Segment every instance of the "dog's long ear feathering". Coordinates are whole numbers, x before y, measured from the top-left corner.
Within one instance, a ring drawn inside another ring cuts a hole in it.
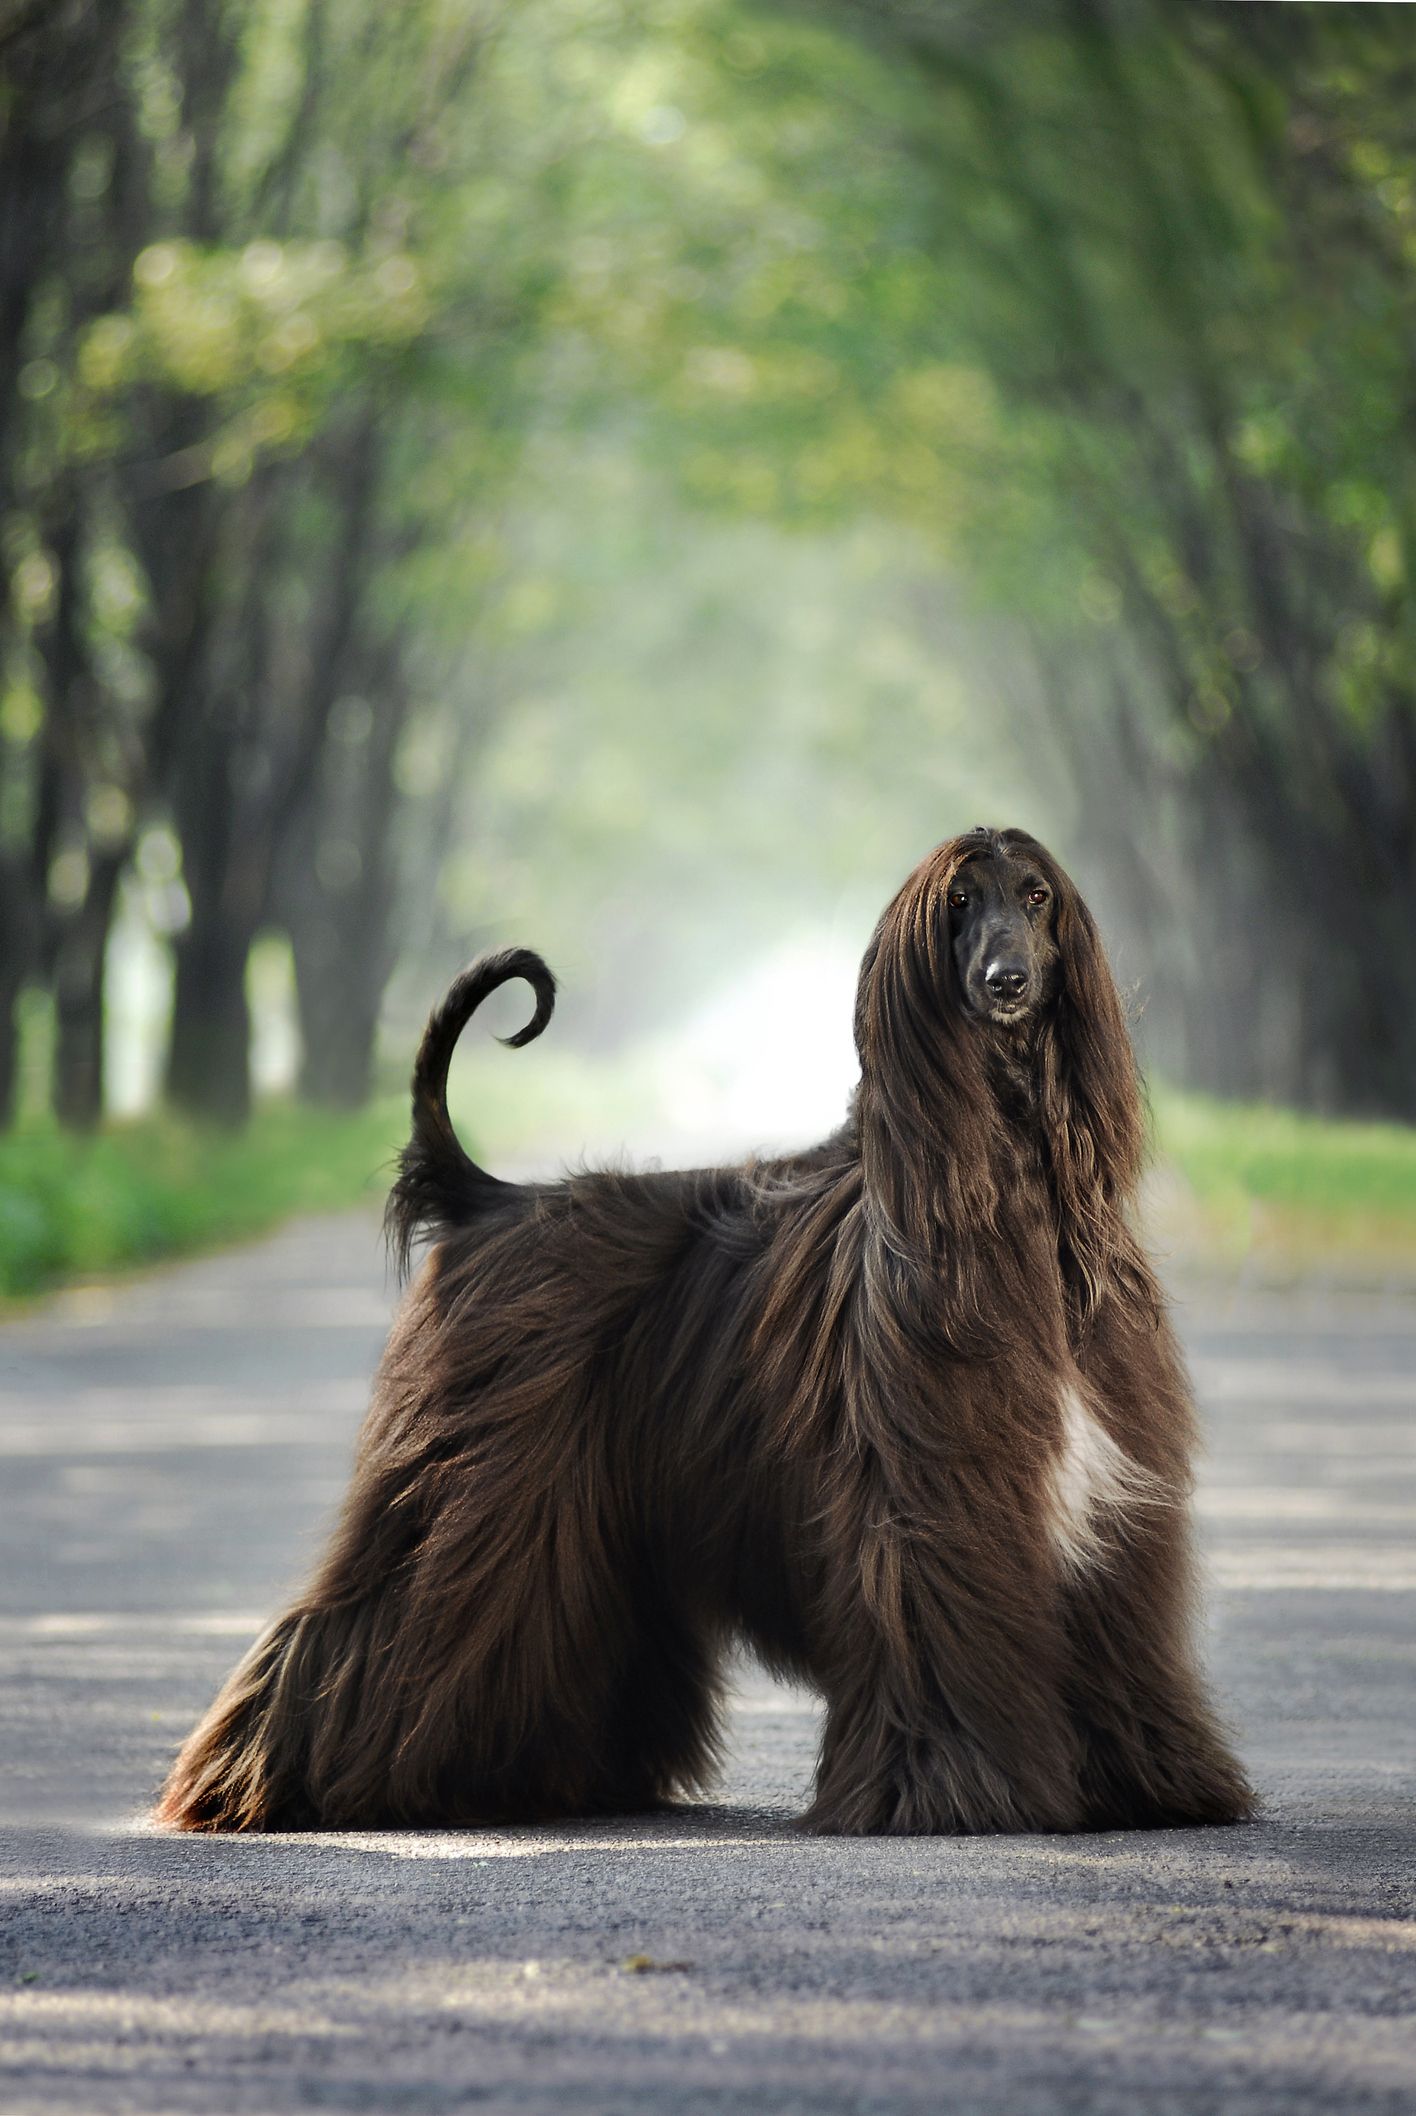
[[[475,1164],[459,1142],[446,1105],[449,1064],[459,1036],[474,1012],[490,994],[508,982],[523,978],[535,991],[536,1011],[520,1031],[499,1040],[516,1049],[539,1037],[554,1013],[555,978],[541,957],[529,949],[510,949],[480,956],[457,977],[426,1025],[412,1077],[412,1132],[399,1157],[399,1172],[391,1190],[384,1217],[385,1234],[401,1277],[407,1276],[414,1246],[421,1235],[463,1226],[510,1186]]]
[[[894,1239],[906,1246],[934,1246],[941,1226],[980,1233],[996,1226],[1000,1198],[987,1132],[993,1116],[977,1037],[969,1035],[949,942],[947,894],[978,839],[970,835],[945,842],[917,868],[886,909],[864,956],[857,992],[855,1034],[862,1075],[856,1108],[867,1197],[885,1217]]]
[[[1008,833],[1046,873],[1052,887],[1061,975],[1055,1003],[1043,1027],[1039,1052],[1043,1129],[1060,1216],[1060,1234],[1077,1326],[1085,1333],[1105,1293],[1154,1306],[1156,1291],[1128,1220],[1145,1159],[1146,1120],[1137,1070],[1124,1010],[1095,922],[1070,877],[1041,846],[1021,833]]]

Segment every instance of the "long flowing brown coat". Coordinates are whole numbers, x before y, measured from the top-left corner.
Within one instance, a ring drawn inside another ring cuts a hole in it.
[[[444,1087],[452,1044],[476,1004],[508,977],[528,977],[539,1002],[525,1042],[548,1020],[555,987],[539,958],[520,950],[474,964],[431,1020],[415,1078],[415,1130],[389,1210],[396,1242],[435,1239],[390,1336],[341,1523],[314,1581],[244,1659],[177,1759],[157,1814],[192,1829],[287,1829],[523,1821],[645,1808],[706,1784],[716,1763],[720,1665],[733,1642],[818,1688],[827,1713],[809,1827],[829,1832],[1043,1830],[1235,1821],[1252,1797],[1207,1704],[1192,1642],[1187,1507],[1194,1409],[1158,1287],[1129,1227],[1143,1144],[1142,1112],[1123,1014],[1089,914],[1067,877],[1035,842],[1011,831],[950,840],[918,867],[884,915],[862,967],[857,1014],[861,1082],[848,1123],[813,1153],[684,1173],[583,1173],[549,1185],[504,1185],[467,1160],[447,1121]],[[1053,885],[1059,988],[1021,1042],[967,1018],[948,956],[946,900],[983,836],[1000,856],[1024,849]]]

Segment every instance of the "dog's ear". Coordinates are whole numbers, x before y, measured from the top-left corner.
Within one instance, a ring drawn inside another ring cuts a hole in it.
[[[999,1204],[986,1134],[993,1107],[983,1082],[977,1039],[966,1033],[948,935],[947,894],[971,841],[962,837],[943,844],[918,867],[886,909],[863,958],[856,1003],[855,1034],[862,1074],[856,1109],[867,1192],[883,1210],[899,1237],[924,1239],[940,1221],[980,1229],[993,1225]]]
[[[1041,1086],[1054,1185],[1063,1217],[1063,1241],[1070,1250],[1074,1288],[1083,1319],[1094,1309],[1108,1281],[1114,1283],[1118,1269],[1128,1279],[1134,1250],[1123,1216],[1141,1175],[1145,1145],[1145,1117],[1135,1060],[1122,1003],[1093,917],[1072,881],[1053,863],[1056,938],[1061,966],[1060,989],[1044,1041]]]
[[[1079,1153],[1091,1162],[1108,1203],[1125,1203],[1139,1179],[1144,1149],[1144,1119],[1134,1054],[1122,1004],[1094,919],[1073,883],[1058,869],[1056,936],[1063,974],[1054,1019],[1059,1064],[1056,1075],[1069,1105],[1065,1113],[1070,1130],[1081,1130],[1086,1141],[1076,1141]]]
[[[864,955],[860,969],[854,1021],[855,1040],[864,1078],[876,1076],[911,1082],[917,1091],[926,1092],[930,1075],[938,1071],[959,1032],[959,996],[948,936],[947,894],[970,841],[962,838],[945,842],[914,870],[882,915]]]

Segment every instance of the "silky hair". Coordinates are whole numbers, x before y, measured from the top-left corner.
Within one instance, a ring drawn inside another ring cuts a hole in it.
[[[818,1691],[825,1721],[806,1827],[827,1833],[1056,1830],[1236,1822],[1253,1798],[1208,1700],[1194,1649],[1188,1503],[1195,1411],[1162,1296],[1130,1220],[1145,1144],[1143,1107],[1122,1008],[1090,912],[1055,859],[1020,830],[981,830],[948,841],[922,861],[884,912],[862,963],[854,1023],[862,1077],[843,1126],[809,1152],[677,1172],[582,1171],[554,1183],[507,1184],[470,1159],[446,1115],[447,1069],[458,1035],[487,994],[514,978],[531,983],[536,1010],[513,1044],[530,1042],[552,1017],[555,980],[530,950],[485,956],[458,979],[431,1018],[415,1068],[413,1130],[388,1204],[390,1243],[404,1265],[426,1247],[382,1362],[342,1518],[316,1577],[249,1652],[178,1756],[156,1811],[166,1825],[199,1830],[471,1825],[652,1809],[710,1785],[719,1757],[724,1659],[735,1646]],[[948,901],[955,879],[978,860],[1030,863],[1048,882],[1054,978],[1023,1026],[1004,1032],[969,1012],[950,951]]]

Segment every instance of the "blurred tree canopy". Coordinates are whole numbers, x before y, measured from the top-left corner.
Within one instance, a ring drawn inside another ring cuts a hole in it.
[[[13,10],[0,34],[0,772],[0,1106],[11,1106],[21,993],[53,994],[55,1107],[73,1123],[101,1110],[105,960],[125,890],[171,933],[175,978],[167,1089],[185,1108],[238,1119],[250,1100],[246,967],[258,933],[283,932],[293,950],[310,1096],[352,1102],[365,1093],[390,973],[549,907],[609,981],[644,948],[646,893],[681,939],[727,917],[745,934],[851,886],[879,890],[977,799],[1056,833],[1147,983],[1150,1052],[1197,1086],[1416,1116],[1416,705],[1413,649],[1416,23],[1383,6],[1195,7],[1176,0],[655,0],[405,0],[51,0]],[[621,891],[578,936],[589,885]],[[659,982],[674,991],[675,933],[664,932]]]
[[[446,645],[417,621],[400,565],[455,534],[459,514],[503,473],[519,362],[543,292],[538,182],[553,188],[558,139],[542,127],[526,164],[515,118],[479,88],[497,19],[481,7],[340,5],[338,0],[66,0],[23,13],[8,33],[3,248],[7,430],[0,473],[8,559],[5,734],[6,1051],[0,1087],[12,1080],[15,988],[40,977],[55,994],[55,1105],[74,1122],[92,1121],[101,1104],[104,953],[119,880],[131,865],[181,889],[168,1089],[179,1105],[237,1119],[249,1102],[246,960],[261,926],[284,926],[295,948],[311,1091],[354,1100],[366,1089],[372,1032],[393,949],[390,825],[396,753],[420,672]]]

